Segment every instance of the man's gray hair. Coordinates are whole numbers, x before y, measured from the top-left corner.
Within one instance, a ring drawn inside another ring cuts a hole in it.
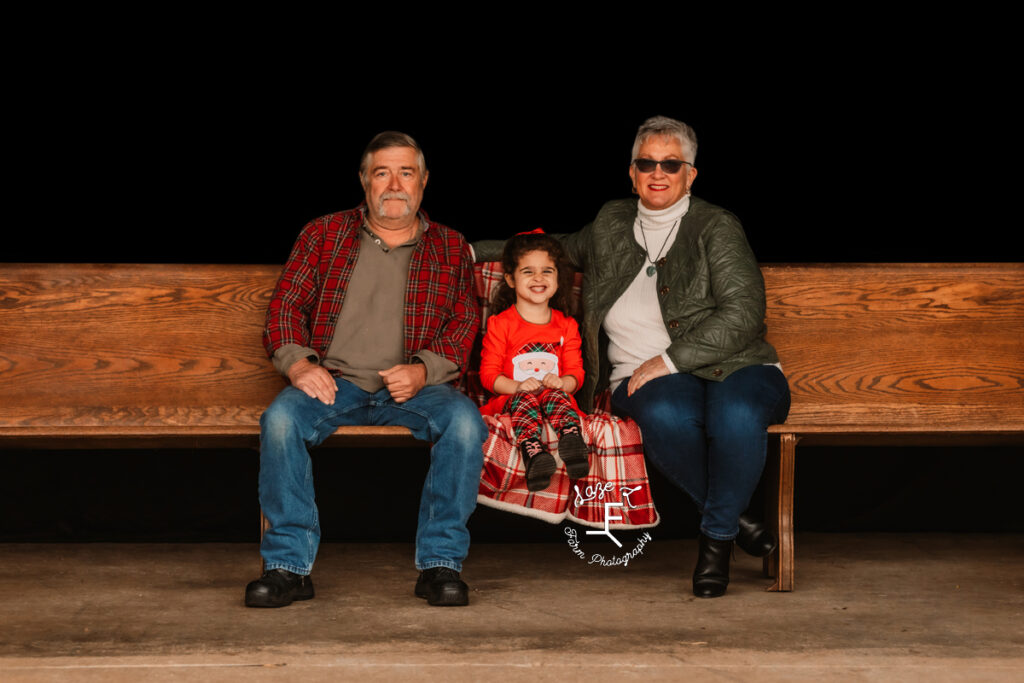
[[[408,147],[416,150],[419,168],[422,181],[426,174],[425,158],[419,144],[412,137],[407,134],[396,131],[385,131],[376,135],[365,148],[359,168],[359,172],[364,186],[368,183],[368,168],[372,155],[377,151],[388,148],[399,147]]]
[[[691,165],[695,163],[697,148],[697,138],[693,129],[683,122],[663,116],[655,116],[646,120],[639,128],[633,145],[631,162],[636,159],[642,144],[651,137],[673,137],[678,140],[682,148],[684,160],[688,161]]]

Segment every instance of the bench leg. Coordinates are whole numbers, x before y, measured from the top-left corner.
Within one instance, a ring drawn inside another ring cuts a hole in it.
[[[774,444],[772,456],[768,460],[772,469],[769,481],[769,492],[767,498],[767,516],[778,540],[778,547],[773,553],[764,559],[764,568],[767,575],[775,577],[775,581],[768,591],[792,591],[794,587],[795,565],[795,552],[793,528],[793,503],[795,476],[795,451],[799,437],[793,434],[782,434],[777,445],[779,457],[774,457]]]
[[[261,508],[260,513],[260,543],[261,545],[263,536],[270,527],[268,520],[264,515]],[[260,575],[263,575],[265,564],[261,554],[260,556]]]

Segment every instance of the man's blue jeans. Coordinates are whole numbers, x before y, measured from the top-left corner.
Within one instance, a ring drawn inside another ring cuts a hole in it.
[[[702,515],[701,530],[708,537],[719,540],[733,540],[738,533],[738,518],[746,510],[764,468],[767,446],[766,427],[785,421],[790,405],[790,394],[787,382],[779,368],[769,365],[754,365],[736,371],[720,382],[704,380],[689,373],[672,374],[649,381],[631,396],[627,395],[627,381],[623,381],[612,395],[612,404],[616,411],[634,419],[641,428],[646,456],[659,470],[693,499]]]
[[[421,570],[443,566],[459,571],[470,544],[467,522],[475,507],[483,460],[482,445],[488,433],[478,410],[471,400],[449,385],[426,386],[407,402],[395,403],[385,388],[371,395],[345,379],[338,379],[334,405],[327,405],[290,386],[283,389],[261,418],[261,443],[259,485],[260,505],[271,526],[264,536],[260,550],[267,570],[281,568],[303,575],[309,575],[319,546],[320,531],[308,448],[323,442],[340,425],[398,425],[408,427],[417,439],[433,442],[430,465],[421,495],[416,545],[416,568]],[[382,468],[380,490],[386,490],[388,471]],[[331,484],[343,487],[345,481]]]

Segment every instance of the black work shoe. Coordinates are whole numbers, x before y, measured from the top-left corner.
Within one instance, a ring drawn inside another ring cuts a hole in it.
[[[297,600],[306,600],[314,598],[314,589],[310,577],[298,574],[282,569],[274,569],[265,572],[260,579],[251,582],[247,585],[245,595],[245,606],[250,607],[262,607],[273,608],[286,606]]]
[[[729,540],[725,541],[713,539],[700,533],[699,540],[699,547],[697,564],[693,576],[693,592],[695,596],[703,598],[714,598],[724,595],[729,582],[729,565],[733,542]]]
[[[755,557],[765,557],[775,550],[777,542],[774,536],[766,527],[764,523],[758,521],[747,515],[741,515],[738,521],[739,529],[736,539],[736,544],[747,553]]]
[[[422,571],[417,580],[414,591],[416,596],[427,600],[430,605],[437,606],[463,606],[468,605],[468,585],[461,580],[459,572],[446,567],[436,567]]]
[[[531,438],[523,441],[520,445],[520,451],[526,463],[526,477],[528,490],[532,492],[544,490],[550,485],[551,476],[555,473],[557,466],[553,456],[547,451],[538,439]]]
[[[586,476],[590,470],[588,458],[588,449],[581,435],[579,425],[572,425],[562,430],[558,444],[558,453],[566,467],[568,476],[572,479],[580,479]]]

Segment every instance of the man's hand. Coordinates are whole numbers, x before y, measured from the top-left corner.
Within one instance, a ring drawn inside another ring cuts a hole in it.
[[[302,358],[291,365],[287,372],[291,384],[311,397],[319,400],[328,405],[333,405],[337,388],[335,381],[329,372],[320,365],[312,363],[307,358]]]
[[[420,363],[400,364],[379,372],[381,377],[393,400],[397,403],[405,402],[415,396],[426,385],[426,366]]]

